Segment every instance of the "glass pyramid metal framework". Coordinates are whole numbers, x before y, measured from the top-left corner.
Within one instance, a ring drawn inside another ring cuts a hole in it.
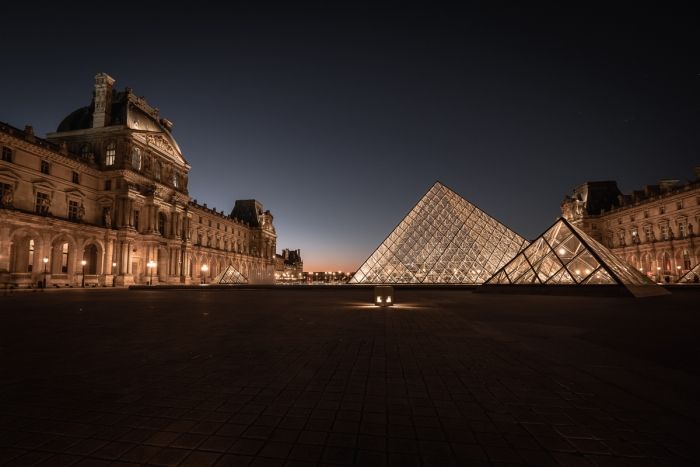
[[[683,275],[678,281],[678,283],[689,284],[700,283],[700,264],[698,264]]]
[[[231,265],[230,265],[216,276],[212,279],[211,284],[247,284],[248,280],[236,269]]]
[[[527,241],[437,181],[430,189],[350,279],[349,283],[389,284],[393,283],[418,284],[444,283],[449,284],[480,284],[528,245]]]
[[[548,229],[486,282],[486,285],[514,284],[521,285],[623,285],[635,296],[666,294],[666,290],[653,283],[649,278],[617,257],[604,246],[561,217]]]

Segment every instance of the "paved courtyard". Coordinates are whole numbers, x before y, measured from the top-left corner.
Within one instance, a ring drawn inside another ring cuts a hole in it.
[[[0,465],[142,465],[331,466],[568,465],[697,465],[700,427],[700,325],[700,290],[647,299],[484,295],[452,290],[397,290],[398,307],[385,310],[369,307],[372,291],[367,289],[176,291],[72,290],[17,292],[0,298]]]

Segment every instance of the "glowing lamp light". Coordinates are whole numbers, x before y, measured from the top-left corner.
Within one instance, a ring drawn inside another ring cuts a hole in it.
[[[49,259],[48,257],[44,257],[43,259],[43,263],[45,264],[48,263]]]
[[[563,248],[560,248],[558,251],[560,255],[564,255],[566,252],[567,251]]]
[[[81,260],[81,265],[84,266],[88,263],[87,262],[86,260]]]
[[[392,286],[376,286],[374,289],[375,300],[374,301],[376,306],[384,307],[388,306],[392,306],[394,303],[394,290]]]

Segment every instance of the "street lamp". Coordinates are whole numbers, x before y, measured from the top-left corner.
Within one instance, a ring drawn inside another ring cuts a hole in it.
[[[206,273],[208,270],[209,269],[207,264],[203,264],[201,267],[202,275],[202,283],[205,284],[206,284]]]
[[[681,275],[681,267],[682,266],[678,265],[676,266],[678,279],[680,279]]]
[[[112,262],[112,267],[113,283],[113,287],[116,287],[116,277],[115,273],[117,265],[117,263],[116,262]]]
[[[47,283],[47,278],[46,280],[47,274],[47,264],[49,260],[49,258],[48,257],[44,257],[43,260],[44,266],[44,270],[43,287],[45,290]]]
[[[156,266],[156,262],[153,260],[149,260],[147,264],[147,268],[148,268],[150,272],[150,276],[149,285],[151,285],[152,287],[153,270]]]
[[[81,261],[82,269],[82,286],[84,289],[85,285],[85,267],[87,263],[86,259]]]

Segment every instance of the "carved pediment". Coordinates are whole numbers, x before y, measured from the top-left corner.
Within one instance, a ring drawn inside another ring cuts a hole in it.
[[[153,146],[160,150],[169,154],[176,154],[176,152],[172,145],[161,135],[147,135],[147,141],[150,146]]]

